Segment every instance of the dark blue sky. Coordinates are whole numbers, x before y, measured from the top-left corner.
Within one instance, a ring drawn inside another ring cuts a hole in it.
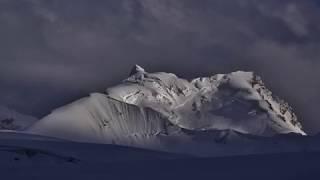
[[[126,77],[134,64],[139,64],[149,71],[163,71],[172,72],[186,78],[230,72],[236,70],[245,70],[254,71],[262,77],[270,89],[276,94],[288,101],[295,109],[307,131],[312,132],[320,131],[319,111],[320,99],[319,91],[320,87],[320,11],[317,0],[229,0],[110,0],[106,1],[96,0],[70,0],[66,1],[56,0],[45,1],[39,0],[0,0],[0,103],[26,113],[42,116],[57,107],[94,91],[102,91],[109,86],[119,82]]]

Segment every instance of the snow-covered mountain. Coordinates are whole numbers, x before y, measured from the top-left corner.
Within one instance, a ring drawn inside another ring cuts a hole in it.
[[[38,119],[34,117],[20,113],[16,111],[0,105],[0,130],[23,130],[29,127],[35,123]]]
[[[136,65],[132,71],[131,76],[120,85],[107,89],[108,96],[123,102],[136,105],[140,107],[148,107],[158,112],[168,119],[172,123],[186,129],[203,131],[204,130],[224,130],[229,129],[244,133],[266,136],[282,133],[295,133],[304,134],[298,121],[290,106],[282,100],[276,97],[272,97],[272,93],[264,85],[260,78],[251,72],[243,72],[239,71],[228,74],[220,74],[209,77],[197,78],[193,80],[189,81],[179,78],[175,75],[170,73],[148,73],[142,68]]]
[[[53,111],[52,113],[38,122],[27,131],[31,133],[83,142],[91,142],[122,145],[152,149],[201,155],[209,155],[218,151],[224,151],[225,148],[217,148],[227,141],[235,143],[240,142],[245,145],[249,135],[270,137],[279,134],[295,133],[301,135],[305,135],[300,123],[289,105],[279,98],[273,97],[271,92],[264,86],[260,78],[251,72],[236,72],[228,74],[220,74],[209,77],[198,78],[190,81],[182,79],[171,73],[148,73],[139,66],[135,66],[129,77],[117,86],[106,89],[106,94],[96,93]],[[248,147],[242,149],[247,152]]]

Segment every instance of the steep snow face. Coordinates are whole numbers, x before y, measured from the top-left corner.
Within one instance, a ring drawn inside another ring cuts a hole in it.
[[[260,78],[251,72],[244,72],[240,71],[227,74],[220,74],[209,77],[199,78],[189,81],[179,78],[175,74],[161,72],[157,73],[147,73],[141,66],[135,66],[131,73],[131,76],[120,85],[107,89],[108,96],[123,102],[136,105],[140,107],[148,107],[158,112],[168,119],[171,123],[176,124],[185,129],[201,131],[214,130],[234,130],[243,133],[264,136],[270,136],[281,133],[292,133],[305,134],[292,109],[288,104],[276,97],[273,97],[271,92],[264,85]]]
[[[149,108],[145,108],[132,105],[112,99],[104,94],[95,93],[87,97],[54,111],[49,115],[32,126],[26,133],[34,134],[81,142],[87,142],[111,144],[121,145],[170,152],[190,154],[201,156],[210,156],[220,154],[232,154],[234,151],[226,153],[220,145],[227,141],[230,142],[246,142],[245,138],[236,132],[230,131],[196,131],[184,129],[177,124],[173,124],[161,114]]]
[[[151,109],[139,107],[121,102],[110,98],[103,94],[95,93],[87,97],[79,100],[71,104],[56,110],[33,126],[29,132],[48,136],[85,142],[90,142],[125,145],[148,148],[152,148],[158,143],[155,137],[160,134],[166,134],[168,125],[168,121],[164,120],[159,113],[155,112]]]
[[[23,130],[29,127],[35,123],[38,119],[34,117],[27,115],[22,114],[14,110],[12,110],[4,106],[0,106],[0,130]]]

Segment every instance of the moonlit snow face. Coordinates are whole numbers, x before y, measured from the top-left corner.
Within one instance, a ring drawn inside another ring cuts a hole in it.
[[[81,99],[65,107],[60,108],[56,110],[51,114],[32,127],[31,132],[60,138],[86,142],[104,143],[113,144],[132,145],[139,146],[138,143],[146,143],[147,146],[151,146],[151,144],[156,143],[154,137],[159,134],[166,132],[167,121],[163,119],[159,113],[147,108],[142,108],[132,105],[120,102],[109,98],[104,94],[94,93],[89,97]]]
[[[177,124],[181,127],[192,130],[224,130],[231,129],[239,132],[265,136],[281,133],[288,133],[292,132],[302,134],[301,126],[292,110],[286,103],[271,96],[271,92],[266,89],[259,77],[250,72],[242,72],[240,71],[229,74],[220,74],[210,77],[199,78],[189,81],[179,78],[173,74],[167,73],[146,73],[143,68],[137,66],[135,71],[123,84],[107,89],[107,94],[113,98],[126,103],[137,105],[141,107],[148,107],[160,113],[170,120],[172,123]]]
[[[239,134],[247,134],[261,136],[272,136],[278,134],[294,133],[304,135],[301,126],[289,105],[277,98],[272,97],[271,93],[263,84],[259,77],[250,72],[236,72],[228,74],[220,74],[209,77],[198,78],[191,81],[184,80],[171,73],[147,73],[143,68],[136,66],[131,72],[130,77],[115,87],[108,88],[106,94],[96,93],[54,111],[35,125],[28,131],[32,133],[72,140],[76,141],[114,144],[169,151],[178,152],[189,152],[194,150],[196,154],[202,149],[212,152],[215,143],[228,139],[233,141],[244,140]],[[199,147],[195,151],[194,147]]]

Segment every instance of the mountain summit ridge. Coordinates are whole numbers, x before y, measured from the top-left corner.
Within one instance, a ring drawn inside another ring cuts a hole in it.
[[[209,77],[201,77],[189,81],[182,79],[171,73],[158,72],[156,73],[147,73],[144,69],[139,66],[144,72],[139,71],[135,74],[131,74],[122,84],[106,89],[108,96],[123,102],[143,107],[148,107],[160,113],[172,121],[180,122],[184,122],[190,115],[195,117],[192,119],[204,120],[206,115],[210,119],[220,119],[215,116],[211,116],[213,111],[224,110],[226,116],[230,116],[230,114],[235,114],[234,109],[241,111],[247,111],[249,112],[240,112],[241,116],[258,113],[263,114],[261,111],[266,111],[271,120],[283,127],[288,125],[288,129],[279,133],[288,133],[293,132],[301,134],[305,134],[299,121],[289,104],[277,97],[273,97],[272,92],[266,88],[260,77],[251,72],[238,71],[228,74],[219,74]],[[194,128],[203,130],[214,129],[228,129],[228,127],[223,128],[199,126]],[[248,111],[251,108],[248,106],[257,106],[259,112],[253,108],[252,111]],[[235,130],[245,133],[251,133],[238,128]],[[184,112],[187,112],[188,116],[183,116]],[[257,135],[263,135],[263,133],[253,133]],[[249,120],[250,116],[246,116],[241,119],[247,118]],[[228,106],[230,113],[225,111],[229,110],[225,107]],[[282,130],[276,130],[276,134]]]

